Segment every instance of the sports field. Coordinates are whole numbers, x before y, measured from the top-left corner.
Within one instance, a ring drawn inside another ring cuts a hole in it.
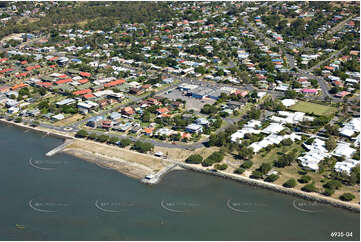
[[[303,112],[309,114],[313,114],[317,116],[328,116],[333,114],[338,110],[334,107],[323,105],[307,102],[302,101],[298,101],[295,105],[291,106],[289,109],[294,111]]]

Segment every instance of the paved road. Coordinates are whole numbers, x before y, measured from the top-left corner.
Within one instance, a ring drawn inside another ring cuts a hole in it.
[[[338,31],[350,20],[354,17],[356,16],[352,15],[351,16],[339,23],[333,27],[329,30],[327,31],[322,35],[321,36],[330,35],[332,35]],[[318,36],[317,38],[318,39],[320,36]]]
[[[307,70],[307,71],[311,71],[317,68],[318,68],[326,62],[332,59],[337,57],[342,54],[342,53],[346,48],[345,46],[343,49],[336,51],[329,57],[326,59],[322,61],[321,61],[312,67]]]
[[[290,66],[290,68],[296,68],[298,77],[299,76],[304,76],[308,78],[309,79],[314,79],[318,81],[319,85],[322,90],[322,98],[326,98],[326,97],[330,98],[333,102],[338,102],[343,101],[338,98],[335,97],[329,93],[330,88],[327,81],[322,77],[313,75],[311,71],[317,68],[327,61],[329,61],[329,60],[337,57],[341,54],[344,49],[343,49],[334,53],[328,58],[325,60],[320,62],[308,70],[304,70],[298,69],[295,65],[295,61],[294,57],[290,55],[285,52],[285,56]],[[259,34],[265,41],[267,43],[271,46],[279,46],[282,51],[283,47],[278,45],[267,38],[264,35],[259,29],[255,28],[252,24],[248,23],[247,15],[244,19],[244,20],[252,30],[253,31]]]
[[[69,126],[67,126],[67,128],[71,128],[74,130],[78,130],[79,125],[86,123],[91,119],[96,116],[103,116],[110,113],[118,110],[129,105],[130,102],[137,102],[150,96],[152,94],[150,93],[145,96],[133,97],[132,97],[130,101],[123,104],[117,105],[110,109],[109,110],[105,110],[92,116],[87,118],[73,123]],[[172,85],[155,93],[155,95],[157,95],[163,92],[165,92],[169,90],[170,89],[175,87],[175,85]]]

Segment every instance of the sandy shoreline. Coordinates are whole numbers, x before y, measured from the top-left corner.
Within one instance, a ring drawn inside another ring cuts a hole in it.
[[[68,135],[37,127],[36,128],[21,124],[5,120],[0,120],[0,121],[8,124],[41,132],[58,137],[75,140],[75,142],[66,147],[62,152],[72,155],[84,160],[94,163],[103,168],[108,169],[113,169],[132,178],[140,179],[163,168],[171,163],[176,164],[185,169],[217,176],[260,187],[310,200],[329,204],[336,207],[339,207],[358,212],[360,211],[360,204],[346,202],[333,198],[324,196],[317,193],[309,193],[296,189],[283,187],[283,186],[254,179],[243,176],[219,171],[214,173],[199,165],[192,165],[177,161],[166,159],[160,159],[148,154],[143,154],[133,151],[109,145],[87,140],[72,137]],[[73,147],[77,142],[87,146]]]
[[[119,158],[115,158],[102,155],[97,153],[93,153],[85,150],[66,148],[62,152],[76,157],[92,163],[96,164],[102,168],[115,170],[123,174],[136,179],[140,179],[153,172],[151,169],[145,166],[139,164],[128,162],[124,160],[120,160]]]

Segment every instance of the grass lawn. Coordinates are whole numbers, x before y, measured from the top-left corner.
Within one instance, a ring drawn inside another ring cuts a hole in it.
[[[295,105],[291,106],[289,109],[294,111],[303,112],[309,114],[313,114],[317,116],[329,116],[335,113],[338,110],[334,107],[330,107],[330,106],[323,105],[307,102],[302,101],[298,101]]]
[[[297,149],[297,155],[299,155],[303,150],[301,144],[294,143],[290,146],[283,146],[274,148],[269,151],[265,151],[260,153],[255,154],[253,158],[252,157],[252,161],[254,164],[251,169],[253,170],[257,168],[263,163],[271,163],[274,161],[278,160],[278,158],[289,152],[290,152],[294,149]]]
[[[69,117],[59,121],[55,122],[54,125],[59,126],[63,126],[68,125],[77,121],[83,118],[83,115],[79,114],[74,114],[76,115],[73,115]]]

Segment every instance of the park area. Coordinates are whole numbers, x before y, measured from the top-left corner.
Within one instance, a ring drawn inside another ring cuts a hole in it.
[[[331,107],[329,106],[312,103],[310,102],[299,101],[294,105],[289,108],[289,109],[294,111],[307,113],[308,114],[312,114],[318,116],[329,116],[335,113],[338,110],[334,107]]]

